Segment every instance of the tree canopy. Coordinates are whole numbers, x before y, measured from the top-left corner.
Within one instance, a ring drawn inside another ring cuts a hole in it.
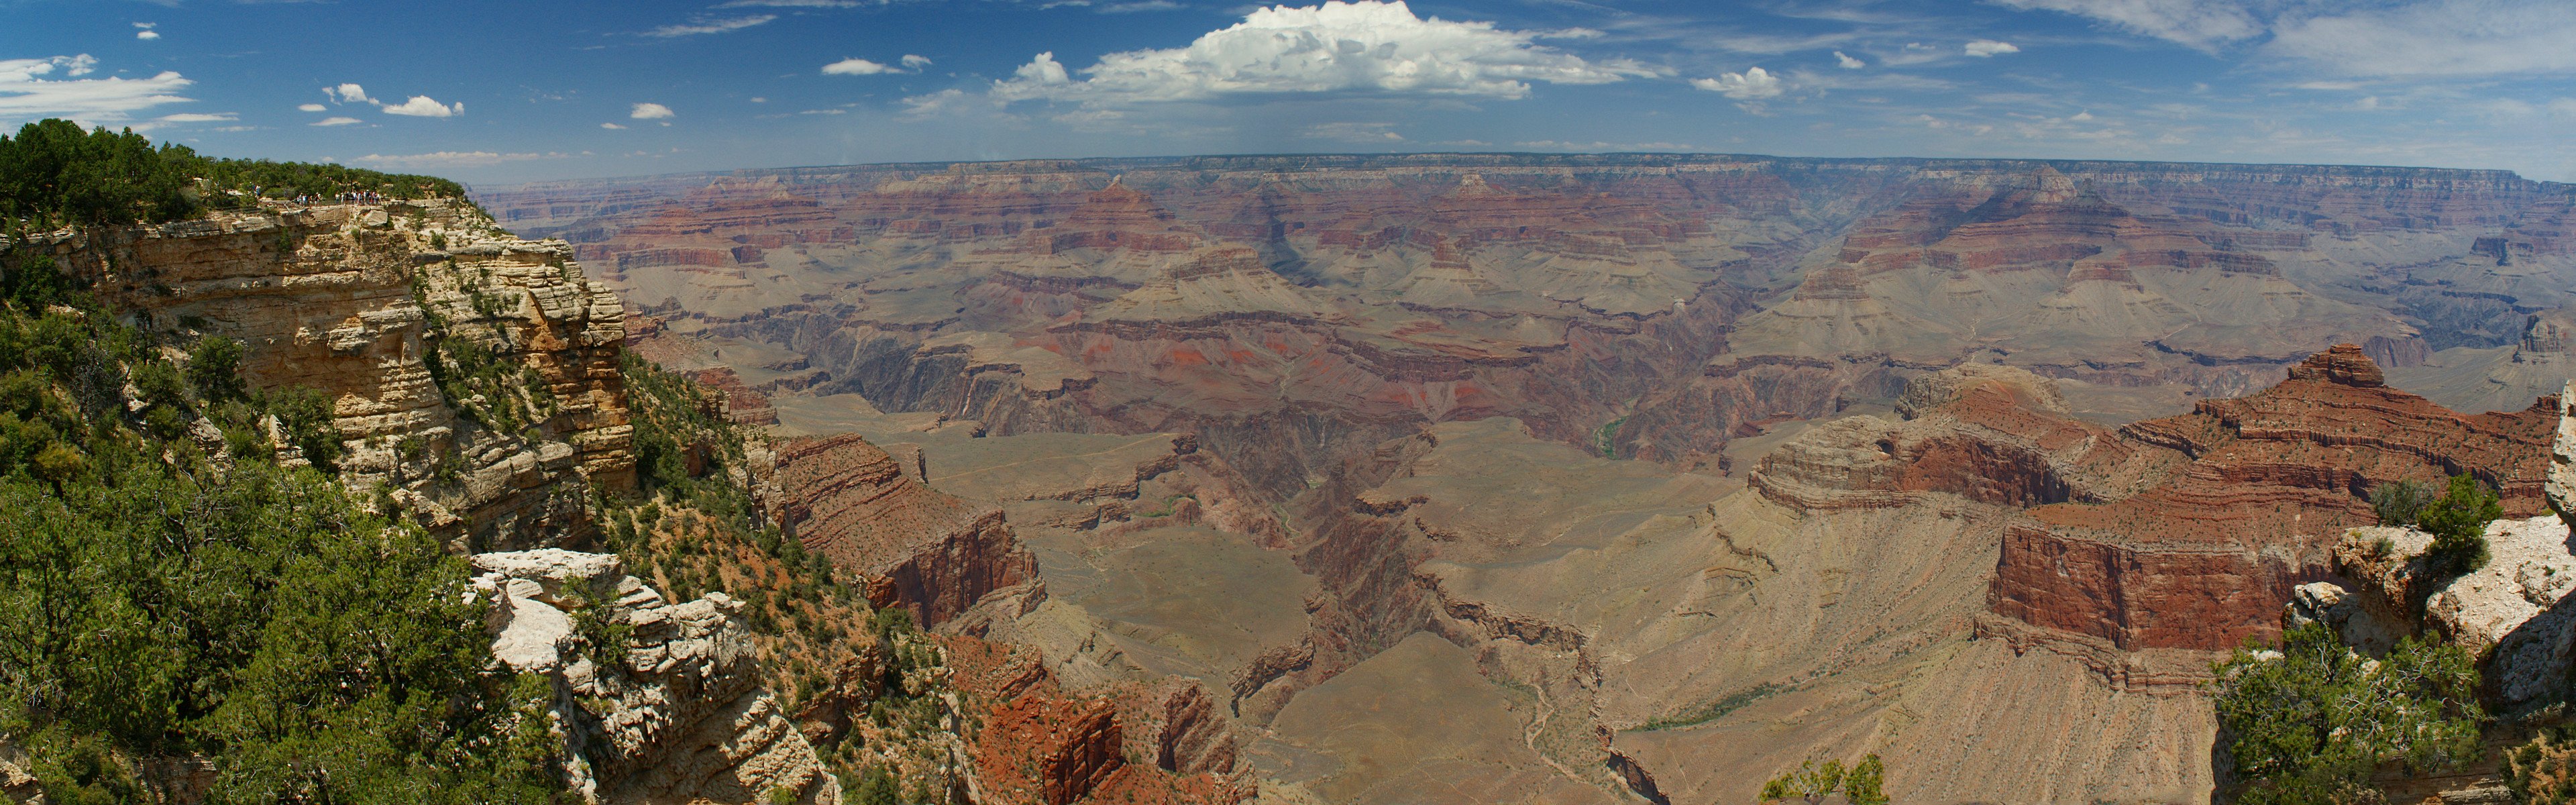
[[[263,197],[324,196],[353,191],[376,192],[391,198],[465,197],[462,185],[435,177],[385,173],[340,165],[209,158],[177,143],[157,145],[133,131],[110,132],[103,128],[86,131],[68,120],[48,119],[24,125],[14,137],[0,134],[0,222],[17,229],[42,229],[65,225],[164,222],[194,217],[209,208],[230,208],[246,204],[253,188]]]
[[[2324,624],[2312,623],[2285,631],[2276,650],[2249,643],[2213,669],[2212,691],[2225,756],[2246,786],[2237,801],[2253,805],[2361,801],[2367,798],[2369,776],[2383,763],[2400,762],[2420,771],[2453,767],[2475,756],[2485,714],[2475,701],[2480,678],[2470,653],[2458,647],[2409,638],[2383,658],[2369,658],[2347,647]]]

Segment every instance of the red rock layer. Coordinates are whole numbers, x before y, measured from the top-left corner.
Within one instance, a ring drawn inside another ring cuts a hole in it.
[[[1195,683],[1183,680],[1120,688],[1098,697],[1064,692],[1036,648],[954,636],[940,638],[961,704],[984,725],[968,734],[972,764],[985,802],[1068,804],[1077,802],[1216,805],[1250,801],[1258,791],[1252,777],[1238,767],[1234,734]]]
[[[2340,345],[2294,366],[2280,385],[2250,397],[2202,402],[2192,414],[2136,423],[2122,430],[2119,438],[2145,448],[2179,451],[2193,460],[2163,483],[2113,503],[2052,505],[2033,510],[2033,521],[2008,533],[1989,598],[1994,611],[2032,624],[2108,639],[2121,648],[2226,649],[2250,634],[2270,635],[2291,586],[2326,576],[2330,543],[2343,529],[2375,521],[2365,495],[2379,484],[2402,479],[2433,483],[2446,474],[2468,472],[2500,490],[2507,516],[2528,517],[2544,509],[2542,486],[2555,419],[2553,397],[2521,413],[2462,415],[2383,384],[2379,369],[2354,345]]]
[[[779,422],[774,406],[767,397],[748,386],[733,368],[719,367],[690,373],[696,381],[722,393],[722,413],[733,422],[756,425],[773,425]]]
[[[933,490],[905,474],[895,458],[854,434],[791,441],[776,449],[778,464],[772,480],[779,492],[771,501],[772,520],[806,547],[863,576],[872,605],[908,608],[919,623],[932,626],[953,619],[993,592],[1032,581],[1038,576],[1035,557],[1019,544],[999,510],[977,510],[957,498]]]

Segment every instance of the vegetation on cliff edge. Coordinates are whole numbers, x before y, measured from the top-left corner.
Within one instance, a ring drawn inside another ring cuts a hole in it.
[[[2219,725],[2221,755],[2243,787],[2235,800],[2250,805],[2376,801],[2369,777],[2384,764],[2398,763],[2418,772],[2452,768],[2475,757],[2486,715],[2477,703],[2479,677],[2473,657],[2463,648],[2409,637],[2383,657],[2375,659],[2350,649],[2324,624],[2312,623],[2285,631],[2277,649],[2264,648],[2252,640],[2214,667],[2210,684]]]
[[[465,197],[464,188],[453,181],[427,176],[392,174],[337,165],[209,158],[178,144],[153,145],[149,139],[132,131],[82,130],[78,124],[60,119],[48,119],[24,125],[14,137],[0,134],[0,224],[12,232],[41,231],[65,225],[163,222],[193,218],[207,209],[244,205],[253,189],[266,198],[329,197],[343,192],[366,191],[394,198]]]
[[[18,260],[0,276],[0,545],[0,743],[21,749],[46,798],[55,803],[168,801],[193,766],[211,771],[207,802],[548,802],[562,796],[549,756],[544,683],[489,671],[482,605],[464,594],[468,567],[416,528],[371,514],[325,474],[288,460],[300,452],[267,436],[292,395],[248,393],[222,361],[238,350],[218,343],[175,344],[117,323],[37,260]],[[178,365],[163,347],[184,347],[195,359]]]

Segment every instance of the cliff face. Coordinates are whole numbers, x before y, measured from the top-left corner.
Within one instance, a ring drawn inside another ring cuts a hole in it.
[[[908,475],[893,457],[857,435],[844,435],[787,442],[778,447],[773,519],[791,536],[840,565],[863,575],[872,606],[904,606],[924,627],[949,622],[993,593],[1024,584],[1033,587],[1019,599],[1021,608],[1032,607],[1046,598],[1034,557],[1017,542],[1001,511],[971,508],[966,502],[924,486],[917,473]]]
[[[583,501],[589,482],[622,489],[635,483],[625,396],[616,366],[624,309],[610,289],[587,280],[563,243],[522,240],[494,228],[461,202],[431,200],[233,213],[171,224],[65,232],[34,241],[112,308],[145,327],[239,339],[248,346],[242,375],[256,388],[310,387],[327,396],[346,447],[339,469],[353,484],[385,486],[401,505],[457,546],[529,546],[581,539],[593,530]]]
[[[2284,383],[2250,397],[2202,402],[2191,415],[2135,423],[2119,433],[2138,449],[2175,451],[2191,462],[2163,482],[2114,502],[2044,506],[2006,536],[1992,591],[1994,611],[2035,625],[2102,638],[2128,650],[2153,647],[2222,650],[2277,629],[2278,607],[2299,583],[2321,580],[2331,572],[2327,551],[2344,529],[2374,523],[2365,495],[2379,484],[2404,479],[2429,482],[2452,473],[2469,472],[2499,490],[2508,516],[2527,517],[2544,510],[2542,483],[2549,464],[2547,443],[2558,426],[2552,400],[2515,414],[2461,415],[2384,384],[2380,370],[2356,347],[2345,345],[2312,356],[2290,370]]]

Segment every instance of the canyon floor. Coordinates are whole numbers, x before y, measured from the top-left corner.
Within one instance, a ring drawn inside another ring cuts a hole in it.
[[[2151,163],[1422,155],[1086,160],[804,168],[485,188],[476,199],[518,236],[557,239],[626,304],[627,349],[727,392],[727,410],[785,443],[854,433],[931,489],[1000,516],[1035,567],[942,628],[1038,649],[1056,681],[1086,691],[1177,677],[1196,683],[1237,733],[1263,802],[1751,802],[1765,780],[1810,758],[1881,755],[1897,802],[2204,802],[2210,797],[2213,718],[2197,684],[2225,648],[2273,634],[2292,587],[2332,576],[2328,550],[2345,528],[2368,524],[2371,485],[2468,470],[2500,489],[2513,516],[2536,515],[2557,409],[2534,404],[2566,383],[2576,193],[2496,171]]]

